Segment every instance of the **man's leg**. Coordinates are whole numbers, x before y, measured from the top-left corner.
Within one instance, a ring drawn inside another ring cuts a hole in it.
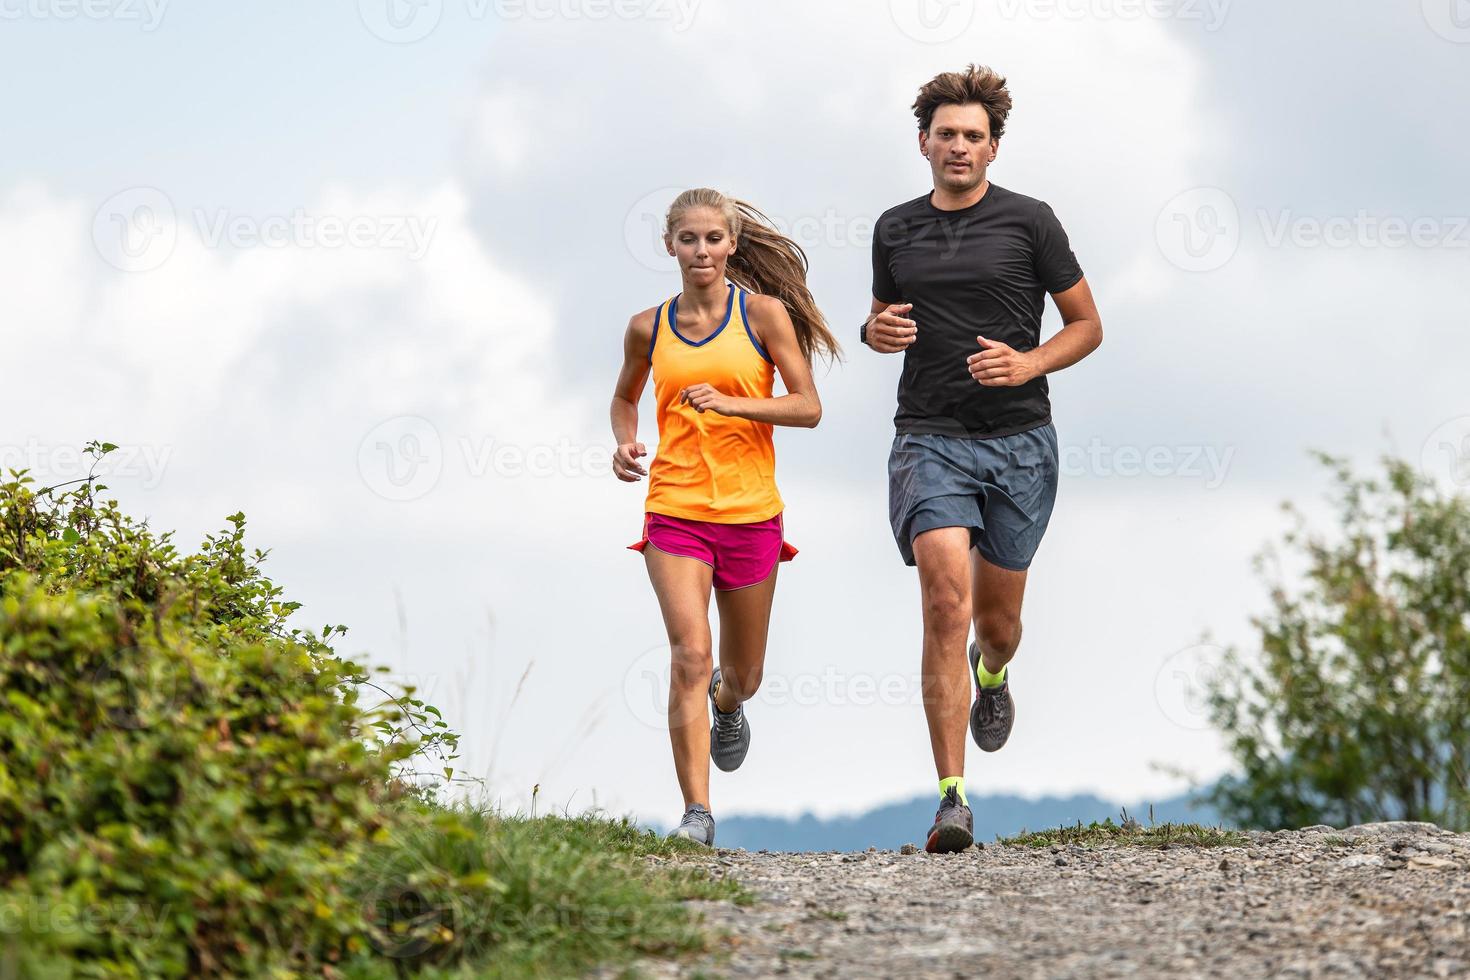
[[[977,550],[971,552],[972,607],[974,631],[984,669],[996,675],[1015,655],[1021,636],[1021,608],[1028,573],[1024,569],[1019,571],[1003,568],[984,559]]]
[[[922,678],[925,710],[935,765],[940,779],[963,776],[966,728],[971,699],[971,687],[965,653],[971,620],[970,530],[966,527],[943,527],[922,532],[913,538],[913,551],[918,569],[922,599],[923,623]]]

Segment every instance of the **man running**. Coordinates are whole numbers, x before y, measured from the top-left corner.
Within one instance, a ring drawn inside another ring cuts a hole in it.
[[[890,521],[904,563],[917,567],[922,595],[924,703],[942,802],[925,843],[929,852],[954,852],[972,845],[974,828],[964,789],[964,715],[968,707],[970,732],[982,751],[996,751],[1007,742],[1015,714],[1006,671],[1021,638],[1021,610],[1026,574],[1051,515],[1058,479],[1057,439],[1051,420],[1046,375],[1078,362],[1100,345],[1103,333],[1093,297],[1061,225],[1046,203],[997,186],[986,178],[1013,103],[1004,78],[988,67],[971,65],[964,72],[943,72],[921,88],[913,107],[919,126],[918,144],[932,171],[933,191],[885,211],[874,228],[872,310],[859,335],[875,352],[904,354],[895,420],[896,434],[888,462]],[[1065,326],[1043,345],[1039,335],[1045,293],[1051,294]],[[966,647],[972,622],[976,639]]]

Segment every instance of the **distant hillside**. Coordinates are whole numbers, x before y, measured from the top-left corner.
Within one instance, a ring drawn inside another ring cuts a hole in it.
[[[893,850],[905,843],[920,843],[938,807],[937,793],[883,806],[858,815],[821,819],[809,814],[791,818],[734,815],[717,819],[717,842],[720,847],[780,851],[857,851],[873,846]],[[999,835],[1108,818],[1118,820],[1123,804],[1107,801],[1090,794],[1042,797],[1034,800],[1011,795],[969,795],[976,839],[986,843]],[[1151,802],[1155,821],[1190,821],[1213,825],[1221,822],[1217,812],[1206,805],[1192,806],[1186,794],[1159,800],[1127,805],[1129,815],[1147,824]]]

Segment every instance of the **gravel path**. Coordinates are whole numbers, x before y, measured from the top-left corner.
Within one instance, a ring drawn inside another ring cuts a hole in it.
[[[645,976],[961,977],[1470,977],[1470,834],[1453,834],[1428,824],[1387,823],[1249,834],[1249,846],[1149,849],[1128,846],[1019,848],[990,844],[951,856],[873,850],[865,853],[753,853],[737,850],[674,859],[737,878],[759,897],[756,904],[696,903],[717,938],[710,954],[696,961],[640,963]]]

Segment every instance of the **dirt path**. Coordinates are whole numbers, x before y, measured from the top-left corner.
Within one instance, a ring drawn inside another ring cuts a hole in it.
[[[700,903],[707,925],[724,934],[710,955],[689,963],[647,962],[640,967],[645,976],[985,977],[1467,977],[1470,965],[1470,834],[1451,834],[1429,825],[1394,823],[1249,835],[1249,846],[1152,849],[1125,846],[1034,848],[987,846],[950,856],[891,852],[782,854],[719,850],[707,857],[679,858],[739,879],[759,897],[753,907]]]

